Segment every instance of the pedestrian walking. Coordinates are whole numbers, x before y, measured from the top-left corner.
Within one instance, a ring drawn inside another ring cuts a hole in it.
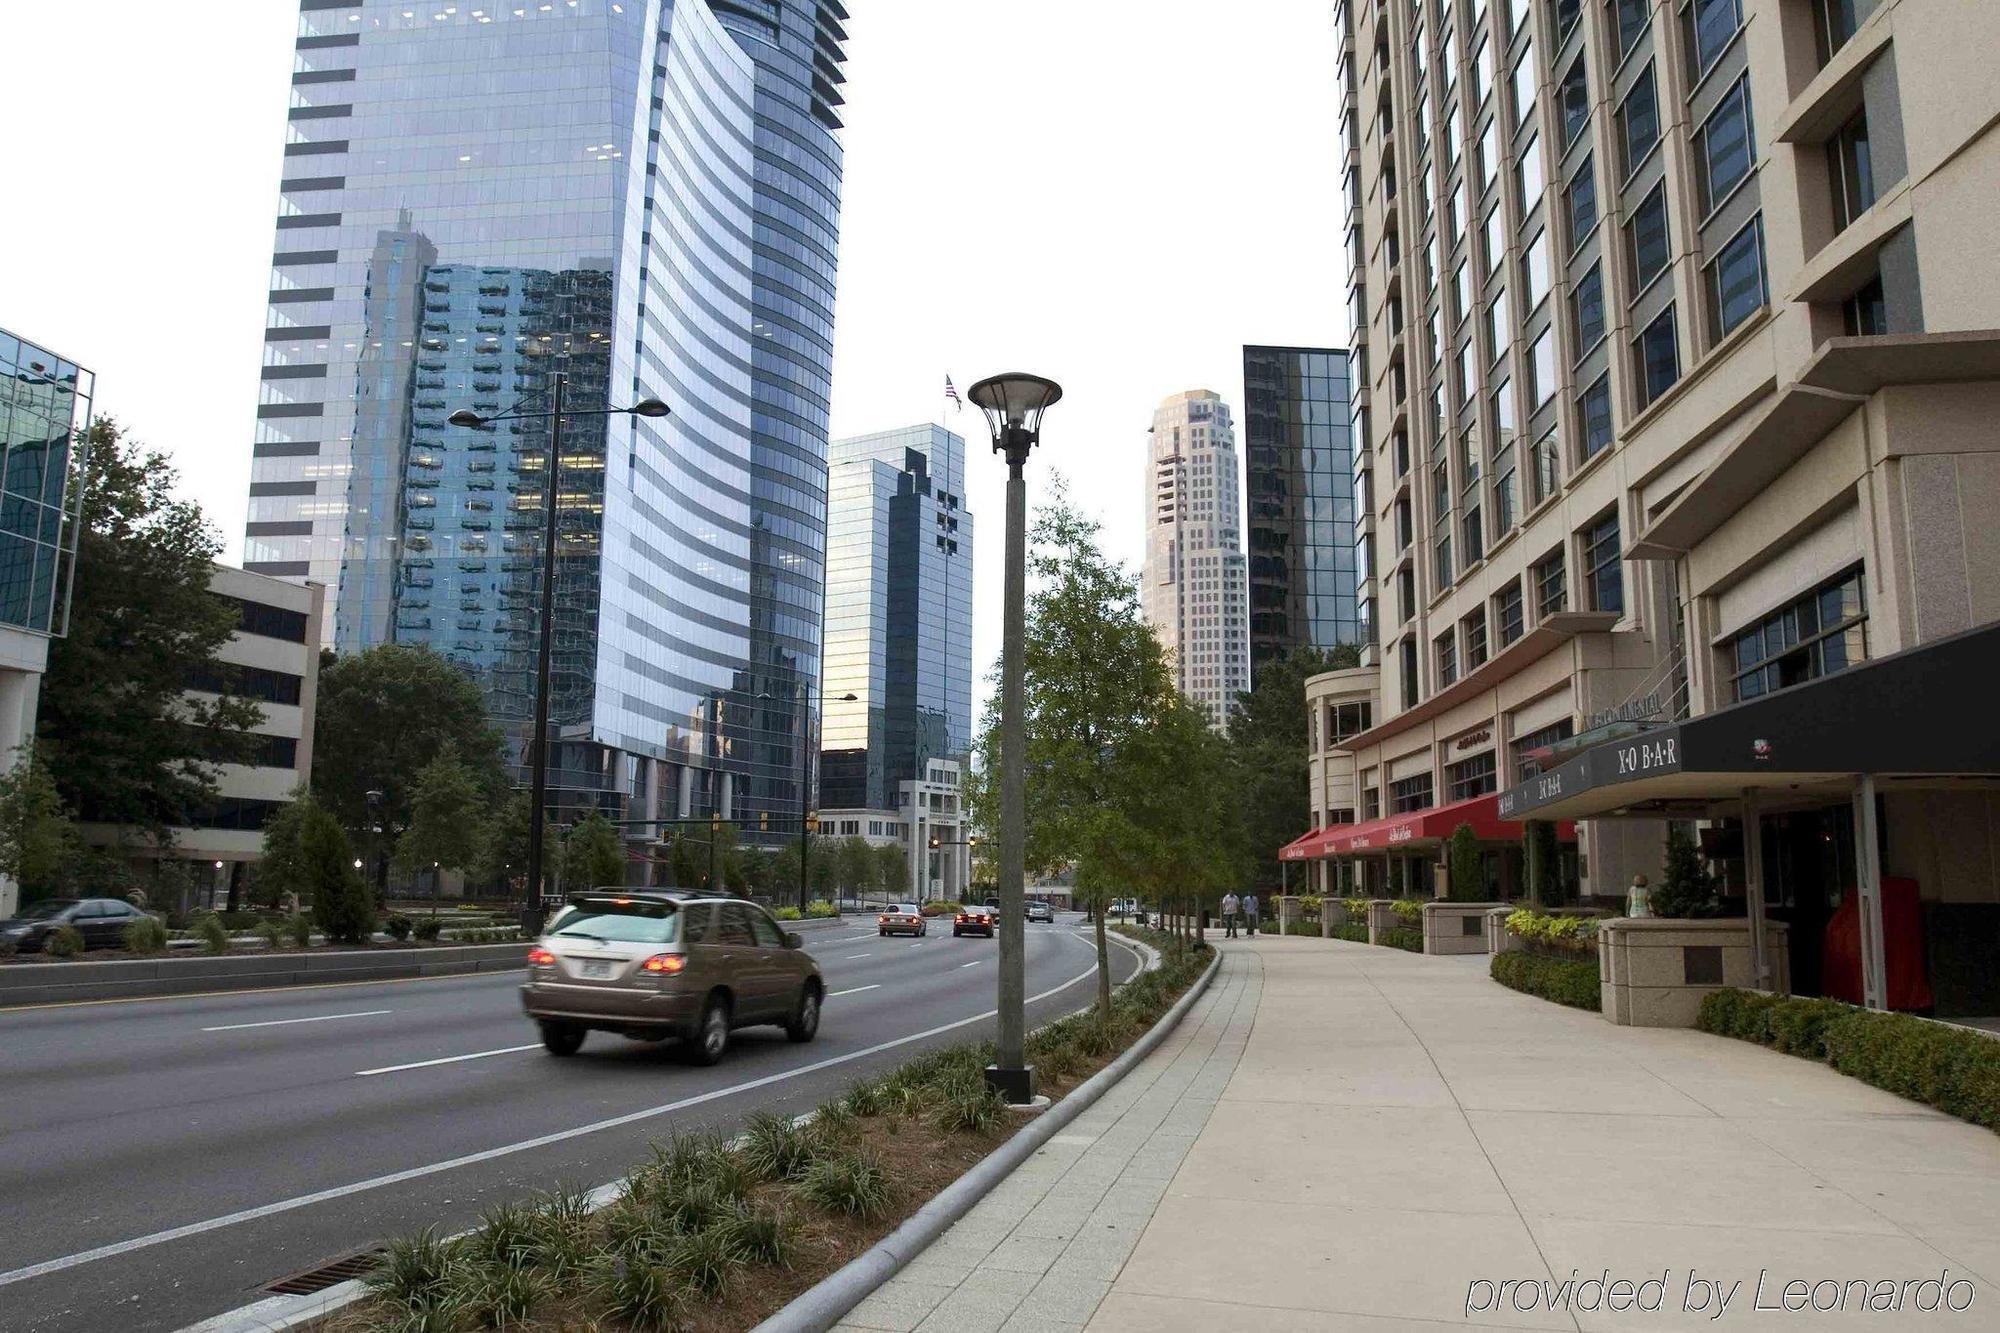
[[[1226,938],[1235,938],[1237,934],[1237,919],[1240,903],[1238,897],[1233,892],[1225,895],[1221,903],[1221,909],[1226,929]]]
[[[1256,936],[1259,922],[1259,903],[1255,892],[1244,894],[1241,900],[1240,909],[1243,916],[1247,934],[1252,937]]]

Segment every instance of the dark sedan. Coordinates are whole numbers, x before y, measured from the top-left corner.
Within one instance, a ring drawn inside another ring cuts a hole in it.
[[[103,898],[84,899],[50,899],[31,905],[12,918],[0,922],[0,942],[12,943],[19,952],[38,952],[57,928],[66,924],[75,928],[88,948],[122,947],[126,927],[147,915],[123,900]]]

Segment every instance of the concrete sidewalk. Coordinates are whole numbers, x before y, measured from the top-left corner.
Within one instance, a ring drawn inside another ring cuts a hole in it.
[[[1803,1061],[1696,1032],[1631,1029],[1501,988],[1486,977],[1486,958],[1433,958],[1338,941],[1269,937],[1228,942],[1218,981],[1162,1047],[839,1327],[931,1333],[1040,1330],[1420,1333],[1444,1328],[1521,1327],[1587,1330],[1724,1328],[1989,1330],[2000,1326],[2000,1137]],[[1623,1309],[1596,1283],[1607,1274],[1634,1285]],[[1733,1294],[1720,1320],[1711,1279]]]

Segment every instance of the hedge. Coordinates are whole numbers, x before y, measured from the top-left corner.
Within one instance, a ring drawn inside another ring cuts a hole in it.
[[[1597,961],[1568,961],[1515,949],[1495,955],[1490,962],[1490,977],[1506,986],[1561,1004],[1594,1012],[1601,1012],[1601,976]]]
[[[1781,996],[1726,987],[1706,995],[1697,1016],[1697,1027],[1710,1033],[1755,1042],[1794,1056],[1824,1061],[1838,1071],[1874,1086],[1990,1129],[2000,1130],[2000,1042],[1982,1033],[1903,1014],[1867,1010],[1833,1000]]]
[[[1369,932],[1366,924],[1351,923],[1336,925],[1331,928],[1331,937],[1357,943],[1367,944],[1369,940]]]
[[[1421,929],[1398,928],[1388,928],[1381,932],[1380,945],[1387,947],[1398,948],[1417,953],[1423,953],[1423,934]]]

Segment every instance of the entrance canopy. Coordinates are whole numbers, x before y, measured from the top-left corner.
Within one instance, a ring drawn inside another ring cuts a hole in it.
[[[1481,842],[1518,842],[1523,833],[1520,823],[1500,818],[1496,810],[1498,795],[1491,793],[1462,801],[1355,824],[1333,825],[1309,834],[1280,850],[1282,860],[1319,859],[1429,848],[1441,845],[1462,824],[1470,824]],[[1574,826],[1566,824],[1558,828],[1558,838],[1574,839]]]
[[[2000,776],[2000,727],[1994,720],[1994,691],[2000,679],[2000,624],[1955,635],[1703,715],[1596,746],[1497,795],[1502,819],[1569,820],[1604,816],[1697,817],[1724,803],[1733,811],[1746,792],[1757,792],[1767,808],[1846,799],[1856,779],[1869,774],[1883,786],[1985,784]]]

